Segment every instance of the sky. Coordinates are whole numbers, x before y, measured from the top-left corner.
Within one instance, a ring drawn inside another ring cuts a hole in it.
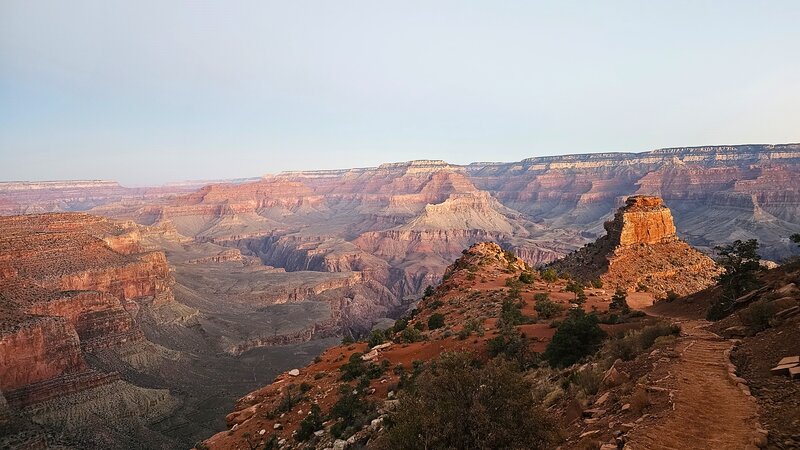
[[[114,179],[128,186],[152,185],[169,181],[247,177],[288,170],[362,167],[414,159],[440,159],[460,164],[476,161],[514,161],[533,156],[613,151],[643,151],[664,147],[723,144],[800,142],[800,1],[602,1],[328,1],[57,1],[1,0],[0,5],[0,180]]]

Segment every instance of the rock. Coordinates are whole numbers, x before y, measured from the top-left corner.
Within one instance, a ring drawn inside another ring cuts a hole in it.
[[[629,410],[631,406],[628,402],[621,407],[621,411],[624,412]]]
[[[601,382],[604,386],[611,387],[616,386],[625,382],[630,378],[626,373],[619,371],[613,366],[606,371]]]
[[[581,438],[581,439],[588,436],[594,435],[600,432],[600,430],[591,430],[593,431],[588,431],[583,433],[578,437]]]
[[[314,432],[314,434],[316,437],[320,437],[324,435],[325,434],[325,430],[318,430]]]
[[[653,282],[645,282],[649,290],[660,297],[670,290],[680,295],[696,292],[715,283],[715,277],[720,270],[711,258],[696,250],[678,238],[671,212],[659,197],[636,195],[628,198],[625,205],[618,209],[613,219],[605,223],[606,235],[559,260],[551,265],[556,271],[568,273],[579,279],[588,280],[600,278],[604,283],[629,289],[637,288],[642,281],[650,278]]]
[[[618,445],[617,444],[613,444],[607,443],[600,446],[599,450],[616,450],[618,449]]]
[[[264,429],[262,429],[257,433],[261,436],[263,436],[266,432],[266,430]]]
[[[750,332],[750,328],[746,326],[734,326],[723,329],[723,336],[727,338],[740,337],[744,337],[749,336]]]
[[[610,393],[606,392],[596,399],[594,403],[595,406],[599,406],[605,403],[609,398]]]
[[[583,416],[588,417],[596,418],[601,416],[605,414],[606,410],[604,409],[595,408],[591,409],[588,409],[583,411]]]
[[[299,369],[293,369],[289,371],[288,370],[288,375],[294,377],[299,376],[300,372]]]
[[[275,430],[279,430],[283,428],[282,424],[280,423],[276,423],[273,425],[273,429]]]

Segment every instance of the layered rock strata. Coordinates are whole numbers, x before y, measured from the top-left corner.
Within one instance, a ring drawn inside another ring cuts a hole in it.
[[[670,210],[663,203],[661,198],[649,196],[635,196],[627,198],[626,205],[618,209],[613,219],[605,223],[606,235],[550,265],[555,269],[586,281],[599,279],[609,286],[629,289],[650,290],[658,295],[663,295],[670,291],[680,294],[690,294],[713,284],[719,269],[709,257],[694,249],[678,238]]]

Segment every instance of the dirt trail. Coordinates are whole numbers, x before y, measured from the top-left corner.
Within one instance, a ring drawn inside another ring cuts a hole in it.
[[[732,344],[704,328],[709,322],[685,318],[675,320],[683,327],[676,350],[681,356],[670,361],[649,385],[654,391],[669,392],[672,400],[672,410],[647,419],[630,433],[626,449],[635,450],[649,449],[658,450],[667,449],[684,450],[703,449],[728,450],[756,449],[754,438],[759,438],[757,404],[730,380],[727,369],[728,360],[725,351],[731,348]]]

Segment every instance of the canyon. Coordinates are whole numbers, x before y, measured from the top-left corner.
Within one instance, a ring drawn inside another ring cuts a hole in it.
[[[710,285],[717,270],[709,256],[714,247],[738,239],[758,238],[763,258],[781,261],[799,253],[788,237],[800,230],[800,144],[662,149],[643,153],[603,153],[532,158],[512,163],[474,163],[462,166],[436,160],[391,163],[372,168],[287,172],[258,178],[146,188],[125,188],[113,182],[0,183],[0,428],[12,430],[1,444],[23,448],[58,446],[81,448],[186,448],[226,427],[225,415],[241,397],[292,368],[303,367],[344,336],[358,338],[412,310],[428,286],[439,286],[449,266],[474,244],[489,241],[498,246],[473,248],[472,259],[512,253],[520,257],[491,268],[493,280],[503,282],[502,264],[511,264],[517,272],[550,264],[587,282],[600,277],[609,288],[646,286],[655,295],[691,293]],[[591,291],[589,302],[603,308],[609,295]],[[552,297],[566,302],[571,295],[548,288]]]

